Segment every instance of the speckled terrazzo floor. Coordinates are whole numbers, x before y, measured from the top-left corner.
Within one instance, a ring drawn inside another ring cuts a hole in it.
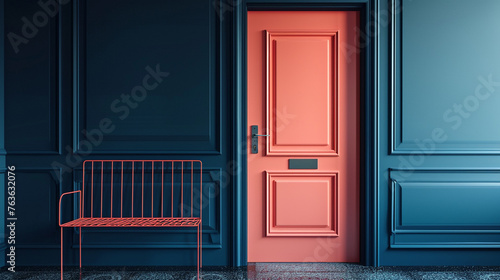
[[[445,280],[453,279],[465,280],[500,280],[500,267],[385,267],[377,268],[345,263],[260,263],[251,264],[247,267],[238,269],[206,267],[202,272],[202,279],[207,280],[244,279],[267,280],[328,280],[332,279],[339,280],[357,279],[364,280]],[[164,267],[85,267],[80,278],[78,269],[66,267],[64,279],[99,280],[189,280],[196,279],[194,268]],[[15,273],[9,272],[5,268],[0,271],[0,280],[22,279],[27,280],[60,280],[59,267],[17,267]]]

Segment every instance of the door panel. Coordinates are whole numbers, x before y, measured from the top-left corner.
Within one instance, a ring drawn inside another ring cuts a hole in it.
[[[250,11],[248,15],[248,104],[249,144],[252,140],[251,125],[259,125],[259,136],[259,153],[252,154],[249,145],[248,168],[248,262],[359,262],[359,122],[358,118],[359,94],[358,55],[342,52],[348,47],[357,45],[355,31],[360,17],[357,12],[318,12]],[[317,159],[317,168],[307,169],[292,169],[288,164],[290,159]]]
[[[316,173],[309,172],[305,173],[297,172],[266,172],[267,178],[266,186],[267,210],[266,221],[267,229],[266,236],[337,236],[337,200],[337,173]]]
[[[269,139],[267,155],[315,155],[319,153],[331,154],[336,152],[336,93],[335,83],[336,71],[333,64],[337,48],[335,33],[299,32],[268,32],[266,40],[267,52],[267,59],[266,76],[268,84],[267,93],[267,125],[272,133]],[[307,69],[314,69],[314,71],[303,71]],[[316,108],[312,112],[310,108]]]

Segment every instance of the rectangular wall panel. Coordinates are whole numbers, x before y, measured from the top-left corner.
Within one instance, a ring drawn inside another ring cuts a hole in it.
[[[400,217],[398,228],[405,229],[403,228],[420,227],[431,228],[435,226],[439,226],[453,228],[463,228],[494,227],[500,229],[500,203],[497,202],[500,197],[500,182],[492,183],[485,182],[479,183],[480,182],[429,183],[424,182],[420,183],[400,183],[396,189],[395,195],[400,197],[402,203],[399,210]]]
[[[500,57],[494,55],[500,45],[500,31],[497,27],[500,23],[500,18],[491,15],[491,11],[500,9],[500,3],[495,0],[485,0],[479,5],[467,0],[460,0],[453,3],[456,8],[450,9],[449,2],[428,0],[416,1],[392,0],[391,55],[392,64],[391,75],[391,113],[392,135],[391,152],[395,154],[409,154],[414,153],[431,154],[500,154],[500,131],[491,120],[500,105],[500,98],[498,97],[500,76]],[[423,11],[427,11],[425,21],[421,16]],[[463,40],[463,35],[467,33],[467,40]]]
[[[60,118],[59,74],[58,67],[59,60],[58,53],[58,18],[48,18],[42,28],[36,28],[33,37],[23,43],[7,41],[5,50],[6,54],[5,67],[9,70],[5,72],[5,102],[5,123],[5,146],[9,154],[60,154]],[[20,19],[41,10],[35,2],[27,3],[16,1],[10,1],[5,4],[7,9],[13,12],[6,14],[5,27],[6,33],[22,35],[23,28],[28,29]]]
[[[337,71],[337,32],[315,33],[293,32],[283,32],[267,31],[267,112],[268,136],[267,155],[337,155],[337,87],[336,83]]]
[[[86,153],[90,150],[94,153],[119,154],[172,154],[177,153],[220,154],[221,131],[220,88],[217,82],[220,68],[217,58],[218,44],[216,37],[219,31],[214,14],[206,11],[211,8],[211,3],[199,0],[192,2],[176,2],[173,9],[173,2],[156,0],[136,1],[112,1],[82,0],[78,3],[78,18],[75,22],[77,48],[76,52],[77,73],[75,78],[76,88],[75,99],[77,111],[75,115],[75,152]]]
[[[16,206],[15,204],[17,222],[16,223],[16,247],[23,248],[60,248],[58,218],[58,210],[57,206],[61,192],[59,183],[61,179],[54,173],[53,169],[45,168],[16,168],[15,175],[16,173]]]
[[[193,248],[196,244],[196,229],[190,228],[149,228],[135,229],[109,228],[87,228],[83,230],[86,248]],[[203,222],[204,248],[222,248],[223,243],[222,234],[223,219],[221,189],[221,169],[204,167],[203,172]],[[164,185],[164,216],[170,215],[170,190],[170,180],[166,177]],[[123,215],[131,215],[131,194],[125,191],[123,196]],[[141,188],[136,188],[134,196],[135,214],[142,216],[136,212],[143,208],[141,197]],[[74,174],[74,190],[81,190],[82,180],[82,168],[76,168]],[[120,201],[121,187],[118,179],[113,189],[115,201]],[[95,189],[97,193],[95,203],[99,203],[100,176],[96,175]],[[174,174],[176,180],[174,186],[177,191],[180,186],[180,171],[176,170]],[[110,185],[105,183],[103,198],[110,199]],[[75,208],[65,208],[76,218],[79,211]],[[88,183],[90,177],[86,176],[86,193],[85,197],[89,197],[90,189]],[[120,205],[114,205],[114,215],[120,215]],[[150,200],[145,199],[144,209],[150,209]],[[189,174],[185,174],[185,189],[189,183]],[[184,198],[186,204],[189,204],[190,197],[186,194]],[[123,190],[130,190],[130,185],[124,183]],[[109,209],[103,209],[104,216],[110,215]],[[77,238],[77,228],[73,229],[74,238]],[[177,203],[174,207],[174,212],[181,208]],[[156,185],[155,188],[158,192],[162,185]],[[199,169],[194,169],[195,174],[199,174]],[[159,202],[155,202],[154,206],[160,206]],[[151,194],[145,191],[146,198]],[[179,197],[180,193],[176,191],[175,195]],[[145,212],[145,216],[150,215],[150,212]],[[125,182],[131,178],[124,178]],[[195,184],[195,189],[199,188]],[[140,172],[136,175],[140,176]]]
[[[391,246],[396,247],[414,246],[433,247],[443,247],[484,246],[489,245],[500,246],[500,239],[498,235],[500,231],[500,203],[500,170],[483,171],[469,170],[391,170],[390,174],[392,182],[391,186],[392,200],[391,207],[392,241]]]

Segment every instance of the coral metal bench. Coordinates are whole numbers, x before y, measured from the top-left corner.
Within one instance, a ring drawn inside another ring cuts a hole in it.
[[[199,279],[200,270],[202,259],[202,162],[197,160],[88,160],[83,163],[82,189],[63,193],[59,200],[59,225],[61,229],[61,279],[63,279],[63,231],[64,227],[79,228],[79,250],[80,272],[82,267],[81,251],[82,247],[81,229],[88,227],[197,227],[197,278]],[[78,218],[69,222],[61,223],[61,205],[64,195],[77,195],[74,202],[78,204]]]

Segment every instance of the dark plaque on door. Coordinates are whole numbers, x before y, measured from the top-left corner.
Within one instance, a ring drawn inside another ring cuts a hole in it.
[[[318,169],[318,160],[316,159],[289,159],[289,169]]]

